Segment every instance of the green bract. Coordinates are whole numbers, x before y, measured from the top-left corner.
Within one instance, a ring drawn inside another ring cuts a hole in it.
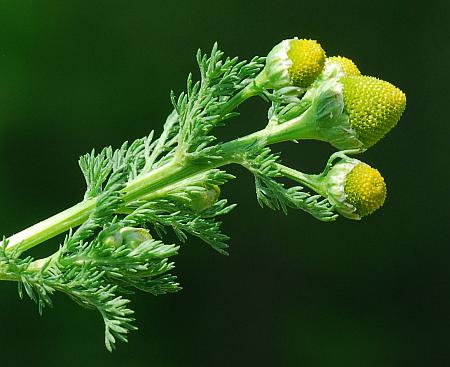
[[[0,279],[18,282],[20,296],[26,294],[37,303],[40,311],[51,304],[51,295],[57,291],[65,293],[81,305],[98,310],[105,324],[105,345],[111,351],[117,340],[126,341],[128,332],[135,329],[129,298],[134,291],[144,291],[155,295],[178,291],[180,287],[175,277],[169,273],[175,267],[171,259],[188,238],[198,238],[220,253],[227,254],[229,237],[221,232],[219,217],[230,212],[236,206],[219,197],[221,185],[236,177],[224,171],[227,165],[239,164],[254,175],[256,195],[259,205],[287,212],[288,208],[299,209],[324,222],[333,221],[340,215],[358,220],[382,206],[386,192],[384,182],[379,172],[339,151],[331,157],[326,170],[320,175],[308,175],[281,164],[280,156],[271,151],[270,145],[282,141],[313,139],[329,142],[340,149],[357,149],[347,153],[358,153],[375,143],[396,124],[405,106],[404,94],[389,83],[361,75],[353,62],[343,58],[325,58],[325,53],[317,41],[290,39],[282,42],[273,49],[266,58],[256,57],[249,61],[227,58],[214,46],[210,54],[196,53],[201,76],[199,82],[189,75],[185,92],[170,95],[174,110],[169,113],[159,138],[152,133],[116,148],[106,147],[99,152],[93,151],[81,157],[79,163],[87,187],[83,198],[78,204],[3,240],[0,244]],[[212,133],[215,128],[238,116],[235,110],[242,102],[257,94],[270,103],[267,126],[248,135],[219,143]],[[26,255],[26,251],[62,233],[66,235],[58,250],[47,258],[35,259]],[[177,243],[165,243],[168,230],[177,235]],[[288,185],[279,179],[286,178],[302,185]]]

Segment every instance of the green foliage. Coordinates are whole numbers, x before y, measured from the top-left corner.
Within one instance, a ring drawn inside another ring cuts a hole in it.
[[[128,332],[135,329],[133,312],[128,306],[128,295],[137,289],[155,295],[175,292],[180,289],[175,277],[168,273],[175,267],[169,259],[178,253],[178,245],[163,243],[168,229],[173,230],[181,244],[191,236],[200,239],[222,254],[227,254],[229,237],[221,232],[217,217],[228,213],[236,206],[228,204],[226,199],[204,196],[213,188],[218,195],[219,187],[235,177],[220,168],[231,163],[241,164],[255,176],[257,201],[262,205],[287,212],[287,208],[300,209],[323,221],[332,221],[337,216],[326,198],[308,193],[300,186],[288,188],[276,180],[284,174],[278,168],[279,156],[272,153],[267,144],[267,137],[270,131],[266,129],[252,135],[224,143],[218,143],[210,131],[237,115],[235,108],[246,99],[256,94],[273,103],[269,111],[270,121],[301,104],[301,89],[290,87],[271,92],[255,88],[255,79],[263,68],[264,58],[256,57],[249,62],[227,57],[215,45],[209,55],[197,54],[201,81],[194,82],[191,74],[187,80],[187,90],[176,97],[173,92],[171,96],[174,109],[168,117],[158,138],[152,132],[146,137],[127,142],[117,149],[106,147],[97,154],[94,150],[80,158],[79,163],[87,185],[83,201],[68,214],[50,218],[46,224],[3,240],[0,247],[0,279],[18,281],[20,297],[25,293],[38,304],[40,313],[45,306],[51,306],[51,296],[56,290],[65,293],[82,306],[98,310],[105,324],[105,343],[108,350],[113,350],[116,340],[126,341]],[[55,253],[42,260],[22,256],[22,252],[57,234],[67,232],[66,238]],[[147,234],[131,246],[121,237],[124,230]]]
[[[189,210],[181,207],[170,201],[160,200],[146,202],[141,205],[124,219],[124,223],[134,223],[137,225],[147,223],[151,223],[155,231],[162,237],[166,232],[166,227],[172,228],[180,241],[185,242],[187,238],[186,233],[198,237],[219,252],[223,254],[227,254],[225,249],[229,246],[225,242],[230,238],[220,232],[220,223],[214,219],[216,216],[226,214],[233,209],[236,205],[227,205],[227,200],[220,200],[203,212],[196,214]]]
[[[255,184],[257,199],[260,205],[276,210],[280,209],[287,215],[287,208],[300,209],[310,214],[321,221],[334,221],[338,216],[333,212],[333,208],[327,199],[319,195],[313,195],[304,191],[304,187],[298,186],[292,187],[287,189],[282,183],[276,181],[275,178],[281,176],[278,164],[279,156],[272,153],[269,147],[262,148],[256,147],[255,151],[250,151],[246,154],[245,161],[245,166],[255,175]]]
[[[200,69],[201,81],[193,82],[191,73],[187,80],[187,91],[180,94],[177,100],[172,92],[172,102],[179,117],[180,132],[178,146],[189,159],[212,159],[217,157],[218,145],[214,146],[210,145],[216,138],[208,133],[214,128],[221,125],[224,120],[237,116],[236,112],[229,111],[229,103],[232,97],[252,82],[262,68],[263,57],[255,57],[249,62],[242,61],[238,63],[238,58],[229,58],[223,59],[223,52],[219,51],[216,43],[209,56],[203,55],[199,50],[197,54],[197,61]]]

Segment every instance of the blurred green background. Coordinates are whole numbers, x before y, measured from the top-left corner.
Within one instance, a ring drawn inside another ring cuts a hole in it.
[[[194,54],[199,47],[207,51],[216,40],[227,55],[245,58],[265,54],[280,40],[294,36],[318,39],[329,55],[341,54],[353,58],[363,73],[377,76],[401,87],[407,93],[408,107],[398,127],[361,158],[381,170],[388,184],[388,200],[382,210],[360,222],[341,219],[334,223],[321,223],[301,212],[290,212],[288,216],[257,206],[251,176],[234,166],[230,170],[240,177],[222,190],[239,207],[224,219],[224,229],[231,237],[231,256],[223,257],[195,239],[182,248],[175,271],[184,288],[179,294],[157,297],[139,293],[132,298],[140,329],[112,355],[103,346],[103,325],[98,313],[83,310],[62,294],[54,296],[54,310],[46,310],[41,318],[33,302],[17,298],[16,283],[0,283],[0,345],[2,366],[262,366],[347,367],[450,366],[450,281],[448,139],[450,130],[449,101],[449,1],[375,1],[259,2],[232,0],[224,1],[72,1],[0,0],[0,232],[7,236],[81,200],[84,183],[77,166],[77,157],[92,149],[144,136],[152,129],[159,130],[170,109],[169,90],[183,91],[188,72],[196,70]],[[284,161],[306,172],[320,172],[333,149],[321,143],[308,142],[298,145],[288,144],[277,147],[284,155]],[[255,98],[241,108],[242,116],[216,133],[223,139],[259,129],[265,124],[267,105]],[[54,241],[35,254],[45,254],[58,243]]]

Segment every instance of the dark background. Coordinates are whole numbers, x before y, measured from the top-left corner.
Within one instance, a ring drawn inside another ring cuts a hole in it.
[[[339,54],[351,57],[363,73],[386,79],[406,91],[409,105],[398,127],[360,158],[381,170],[388,184],[388,198],[382,210],[360,222],[341,219],[334,223],[322,223],[301,212],[290,212],[288,216],[257,206],[251,175],[233,166],[230,170],[240,177],[226,186],[222,193],[240,206],[224,219],[224,229],[231,237],[231,257],[221,256],[195,239],[182,247],[175,270],[184,288],[179,294],[157,297],[141,293],[132,298],[140,330],[131,334],[128,344],[119,344],[117,351],[110,355],[103,346],[103,325],[98,313],[83,310],[62,294],[54,297],[54,308],[39,316],[35,305],[29,300],[19,301],[15,283],[0,283],[0,365],[22,366],[264,366],[347,367],[450,366],[450,289],[448,137],[450,129],[449,1],[375,1],[256,2],[248,1],[62,1],[0,0],[0,232],[7,236],[81,200],[84,183],[77,166],[78,157],[91,149],[145,136],[152,128],[158,131],[170,110],[169,91],[183,91],[188,72],[197,70],[194,55],[198,47],[208,51],[215,40],[228,55],[244,58],[265,54],[280,40],[295,36],[318,39],[329,56]],[[323,143],[308,142],[298,145],[288,144],[276,147],[284,153],[284,161],[306,172],[320,172],[333,149]],[[263,128],[267,106],[255,98],[241,108],[242,116],[216,132],[223,139]],[[53,241],[34,253],[45,256],[57,243]]]

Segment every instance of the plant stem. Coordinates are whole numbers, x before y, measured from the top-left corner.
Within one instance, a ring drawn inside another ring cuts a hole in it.
[[[268,144],[272,144],[285,141],[300,140],[305,140],[312,139],[326,141],[326,139],[321,134],[317,123],[315,111],[311,108],[310,108],[297,117],[291,119],[291,120],[275,125],[269,125],[270,129],[270,133],[268,137]]]
[[[313,190],[319,194],[325,197],[327,196],[326,191],[323,186],[321,178],[319,175],[315,175],[305,174],[301,172],[288,167],[281,164],[277,163],[277,166],[281,175],[292,180],[304,185]]]
[[[147,173],[140,176],[128,183],[122,191],[124,206],[132,202],[147,197],[158,190],[186,179],[197,174],[232,163],[242,163],[247,151],[256,144],[263,146],[283,141],[304,138],[310,138],[317,133],[312,126],[311,121],[313,117],[307,111],[298,118],[278,125],[269,125],[264,129],[220,145],[221,158],[216,158],[200,163],[184,157],[176,157],[167,163]],[[17,249],[22,252],[31,248],[55,236],[80,225],[89,218],[96,205],[96,197],[81,202],[8,238],[7,250]],[[300,182],[320,193],[323,191],[312,175],[305,175],[282,165],[282,173],[293,180]],[[224,113],[228,110],[232,110],[243,101],[259,92],[258,86],[252,83],[230,100]]]
[[[186,159],[175,159],[158,168],[143,175],[128,183],[124,189],[122,199],[125,205],[144,197],[166,186],[206,171],[210,169],[217,168],[232,163],[236,163],[240,161],[247,148],[258,141],[264,142],[265,130],[222,144],[221,149],[224,157],[200,164]],[[96,198],[92,198],[81,202],[55,215],[13,235],[7,239],[8,243],[7,250],[17,249],[22,252],[31,248],[55,236],[80,225],[89,218],[90,213],[95,209],[96,203]]]
[[[96,199],[90,199],[81,202],[55,215],[32,226],[22,231],[15,234],[7,239],[8,243],[7,248],[10,250],[17,247],[20,247],[20,251],[24,251],[33,247],[55,236],[68,230],[68,229],[76,227],[83,223],[88,217],[90,212],[95,208],[96,203]]]
[[[176,157],[164,165],[138,177],[127,184],[123,191],[122,199],[125,206],[130,203],[149,196],[151,193],[200,173],[232,163],[242,163],[248,149],[256,144],[263,146],[283,141],[305,138],[310,138],[317,133],[312,126],[311,121],[313,117],[306,111],[302,116],[276,126],[269,125],[264,129],[220,145],[221,158],[216,158],[206,162],[199,163],[183,157]],[[90,213],[96,208],[96,197],[81,202],[8,238],[7,250],[17,249],[22,252],[31,248],[55,236],[80,225],[89,218]],[[286,167],[282,166],[283,175],[306,185],[319,193],[323,191],[314,176],[304,174]],[[243,101],[259,92],[258,86],[252,83],[230,100],[226,110],[232,110]]]
[[[225,106],[221,109],[219,115],[223,116],[230,112],[234,110],[241,104],[248,99],[261,93],[262,88],[258,86],[255,82],[251,82],[239,92],[226,102]]]

